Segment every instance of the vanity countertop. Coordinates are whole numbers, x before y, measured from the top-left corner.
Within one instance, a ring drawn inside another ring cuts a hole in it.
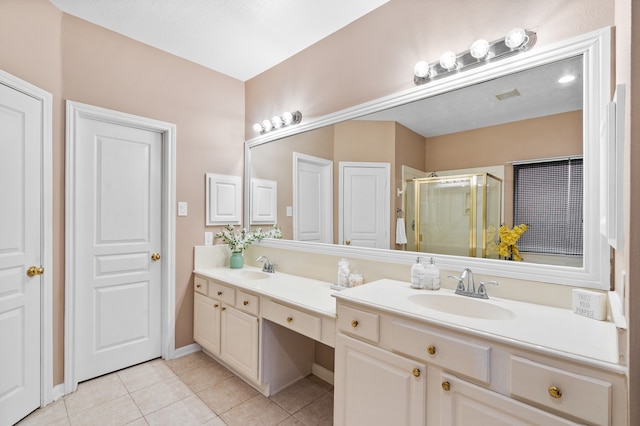
[[[233,269],[226,267],[196,268],[193,273],[209,278],[232,284],[237,287],[251,292],[270,297],[319,314],[335,318],[336,314],[336,300],[332,295],[337,291],[330,288],[331,284],[326,282],[279,272],[268,274],[268,278],[260,279],[251,279],[243,278],[240,271],[250,271],[261,272],[259,268],[246,266],[241,269]]]
[[[427,323],[521,347],[525,349],[533,349],[572,360],[596,364],[600,367],[620,372],[625,368],[619,365],[617,333],[615,325],[611,322],[595,320],[577,315],[570,310],[496,298],[491,298],[487,300],[477,299],[480,303],[488,303],[511,310],[515,315],[509,319],[484,319],[446,313],[437,310],[429,309],[412,301],[412,296],[428,297],[437,294],[463,298],[469,297],[455,295],[452,290],[444,289],[434,291],[411,289],[409,283],[387,279],[383,279],[364,285],[337,292],[333,295],[341,300],[355,302],[393,314],[399,314]]]

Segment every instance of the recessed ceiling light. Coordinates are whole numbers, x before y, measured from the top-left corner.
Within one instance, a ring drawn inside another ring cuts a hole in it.
[[[568,83],[575,80],[576,77],[573,75],[565,75],[558,80],[559,83],[564,84]]]

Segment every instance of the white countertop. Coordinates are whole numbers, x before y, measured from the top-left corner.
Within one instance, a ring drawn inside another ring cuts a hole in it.
[[[612,322],[599,321],[577,315],[570,310],[496,298],[479,301],[483,303],[495,304],[510,310],[515,314],[513,318],[496,320],[475,318],[460,315],[450,314],[427,308],[411,301],[410,295],[434,295],[441,294],[465,298],[469,297],[455,295],[453,291],[445,289],[435,291],[411,289],[409,283],[387,279],[383,279],[365,285],[336,292],[335,297],[342,300],[355,302],[395,314],[399,314],[428,323],[526,348],[549,353],[558,356],[583,362],[593,360],[598,366],[616,371],[624,371],[624,367],[619,365],[618,354],[617,329]]]
[[[209,278],[232,284],[237,287],[262,295],[268,296],[322,315],[336,318],[336,300],[332,295],[337,291],[330,289],[330,283],[308,278],[277,272],[270,274],[266,279],[247,279],[239,276],[240,271],[262,271],[258,268],[246,266],[241,269],[232,269],[228,267],[195,268],[194,273]]]

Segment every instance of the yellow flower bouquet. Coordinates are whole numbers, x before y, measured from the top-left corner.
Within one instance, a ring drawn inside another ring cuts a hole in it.
[[[509,260],[518,261],[522,260],[516,243],[520,237],[529,227],[525,224],[515,225],[511,230],[506,225],[502,225],[499,230],[500,241],[498,245],[498,249],[499,255]]]

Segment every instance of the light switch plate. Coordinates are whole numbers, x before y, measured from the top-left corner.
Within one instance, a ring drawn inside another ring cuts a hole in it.
[[[188,207],[187,202],[178,202],[178,216],[187,216]]]
[[[286,209],[286,215],[287,217],[291,217],[292,215],[292,206],[287,206]]]
[[[205,231],[207,232],[204,232],[204,244],[207,245],[212,245],[213,243],[213,232],[209,231]]]

